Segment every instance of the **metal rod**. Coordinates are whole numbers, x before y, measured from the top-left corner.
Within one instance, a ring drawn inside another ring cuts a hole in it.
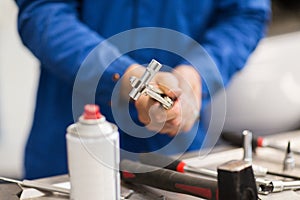
[[[21,181],[13,179],[2,177],[0,177],[0,181],[1,180],[8,182],[15,183],[23,187],[27,187],[37,189],[42,191],[51,192],[55,192],[65,194],[70,194],[70,190],[65,188],[57,187],[49,184],[39,183],[41,182],[27,180]]]
[[[243,142],[244,146],[243,144],[244,152],[244,161],[246,161],[252,163],[252,132],[248,130],[244,130],[243,133]]]
[[[206,176],[214,178],[217,178],[218,176],[218,175],[217,171],[207,169],[203,168],[194,168],[186,165],[184,168],[185,172],[187,172],[199,175]]]

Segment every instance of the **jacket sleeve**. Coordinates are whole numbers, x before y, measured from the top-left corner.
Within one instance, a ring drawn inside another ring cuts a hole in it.
[[[79,77],[83,85],[88,85],[88,81],[97,79],[97,74],[104,71],[107,66],[109,58],[118,57],[105,71],[105,76],[108,82],[106,85],[111,87],[101,91],[101,87],[97,87],[98,92],[104,93],[111,90],[114,86],[115,82],[111,77],[117,72],[122,75],[128,66],[135,62],[127,56],[120,56],[117,48],[111,44],[105,43],[104,48],[94,48],[105,39],[89,28],[79,20],[78,7],[80,1],[74,0],[16,0],[19,9],[18,24],[18,29],[23,42],[40,61],[42,66],[51,73],[63,80],[67,84],[73,85],[79,69],[82,63],[92,50],[97,52],[89,59],[88,64],[94,65],[89,68],[84,76]]]
[[[266,27],[270,17],[270,4],[269,0],[223,0],[221,1],[217,1],[215,11],[212,22],[208,26],[207,30],[200,41],[200,43],[217,67],[218,72],[221,76],[223,83],[216,83],[216,80],[210,80],[211,82],[215,81],[214,85],[219,85],[219,87],[228,83],[233,74],[244,67],[247,59],[258,43],[261,38],[265,35]],[[201,63],[201,59],[206,59],[191,50],[188,55],[193,61],[198,59],[198,63]],[[212,83],[204,83],[203,93],[207,93],[207,85]],[[208,81],[210,78],[211,77],[206,77]],[[182,62],[186,64],[186,61]]]

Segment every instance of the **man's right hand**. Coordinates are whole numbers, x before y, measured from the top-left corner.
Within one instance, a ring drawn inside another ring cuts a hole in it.
[[[182,119],[181,116],[181,107],[176,99],[181,95],[181,91],[177,77],[173,74],[168,72],[158,72],[152,80],[150,84],[160,89],[168,96],[172,99],[174,99],[174,103],[173,107],[168,110],[164,109],[157,101],[146,95],[142,95],[135,101],[135,105],[138,112],[138,117],[141,122],[146,125],[147,129],[161,133],[168,134],[172,136],[176,135],[180,128]],[[122,80],[121,93],[121,97],[128,98],[129,93],[132,88],[130,84],[129,80],[131,76],[141,77],[145,71],[145,67],[135,64],[129,67],[126,71]]]

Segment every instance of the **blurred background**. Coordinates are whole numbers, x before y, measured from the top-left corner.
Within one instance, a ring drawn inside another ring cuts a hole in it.
[[[245,69],[236,75],[227,89],[226,95],[227,99],[227,112],[224,129],[228,131],[234,131],[238,132],[244,129],[249,129],[258,134],[265,135],[296,129],[300,127],[300,50],[300,0],[272,0],[273,19],[267,37],[263,40],[249,60]],[[34,106],[34,102],[39,71],[38,62],[33,56],[22,44],[17,33],[17,8],[13,0],[1,0],[0,3],[0,175],[10,177],[21,178],[23,169],[23,151],[27,136],[31,125]],[[221,99],[221,93],[215,97]]]

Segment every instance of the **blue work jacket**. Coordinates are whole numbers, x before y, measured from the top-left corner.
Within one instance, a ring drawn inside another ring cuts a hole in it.
[[[65,136],[67,126],[75,122],[79,115],[79,111],[74,113],[74,108],[83,111],[82,106],[87,103],[93,103],[84,98],[88,89],[88,85],[74,97],[74,86],[79,68],[92,50],[106,39],[128,30],[145,27],[158,27],[168,30],[176,31],[190,37],[202,45],[211,58],[222,78],[222,84],[226,85],[234,73],[242,69],[249,55],[255,48],[258,42],[265,35],[265,29],[270,13],[270,2],[266,0],[168,0],[161,1],[145,0],[112,0],[108,1],[92,0],[16,0],[19,8],[18,29],[23,42],[40,61],[41,65],[35,112],[32,128],[27,143],[25,151],[25,178],[29,179],[67,173],[66,141]],[[135,41],[147,41],[147,34],[132,34],[129,39],[121,40],[106,44],[103,48],[97,49],[93,59],[93,55],[89,62],[97,66],[103,74],[95,90],[96,103],[100,105],[101,113],[105,115],[108,121],[115,122],[111,109],[114,105],[111,96],[120,76],[121,78],[128,66],[134,63],[146,64],[150,62],[153,57],[162,63],[171,67],[188,63],[185,59],[171,52],[149,47],[129,52],[117,58],[104,70],[106,60],[122,51],[123,46],[136,45]],[[159,149],[170,143],[173,138],[166,135],[158,134],[143,138],[135,137],[145,133],[128,133],[120,128],[120,142],[123,149],[133,152],[145,152]],[[189,133],[180,134],[179,139],[171,144],[163,153],[170,154],[199,149],[205,135],[205,130],[200,119],[197,135],[193,135],[192,142]],[[187,57],[195,52],[184,41],[167,41],[167,36],[161,41],[155,41],[159,44],[165,43],[170,46],[179,43],[185,51]],[[206,108],[210,95],[205,82],[203,82],[203,103],[202,110]],[[83,85],[94,78],[96,67],[91,67],[85,78],[80,79]],[[129,106],[133,120],[139,124],[134,106],[131,102]],[[202,56],[193,54],[193,58],[201,62]],[[185,140],[189,141],[187,149],[182,147]],[[74,106],[74,100],[79,103]]]

